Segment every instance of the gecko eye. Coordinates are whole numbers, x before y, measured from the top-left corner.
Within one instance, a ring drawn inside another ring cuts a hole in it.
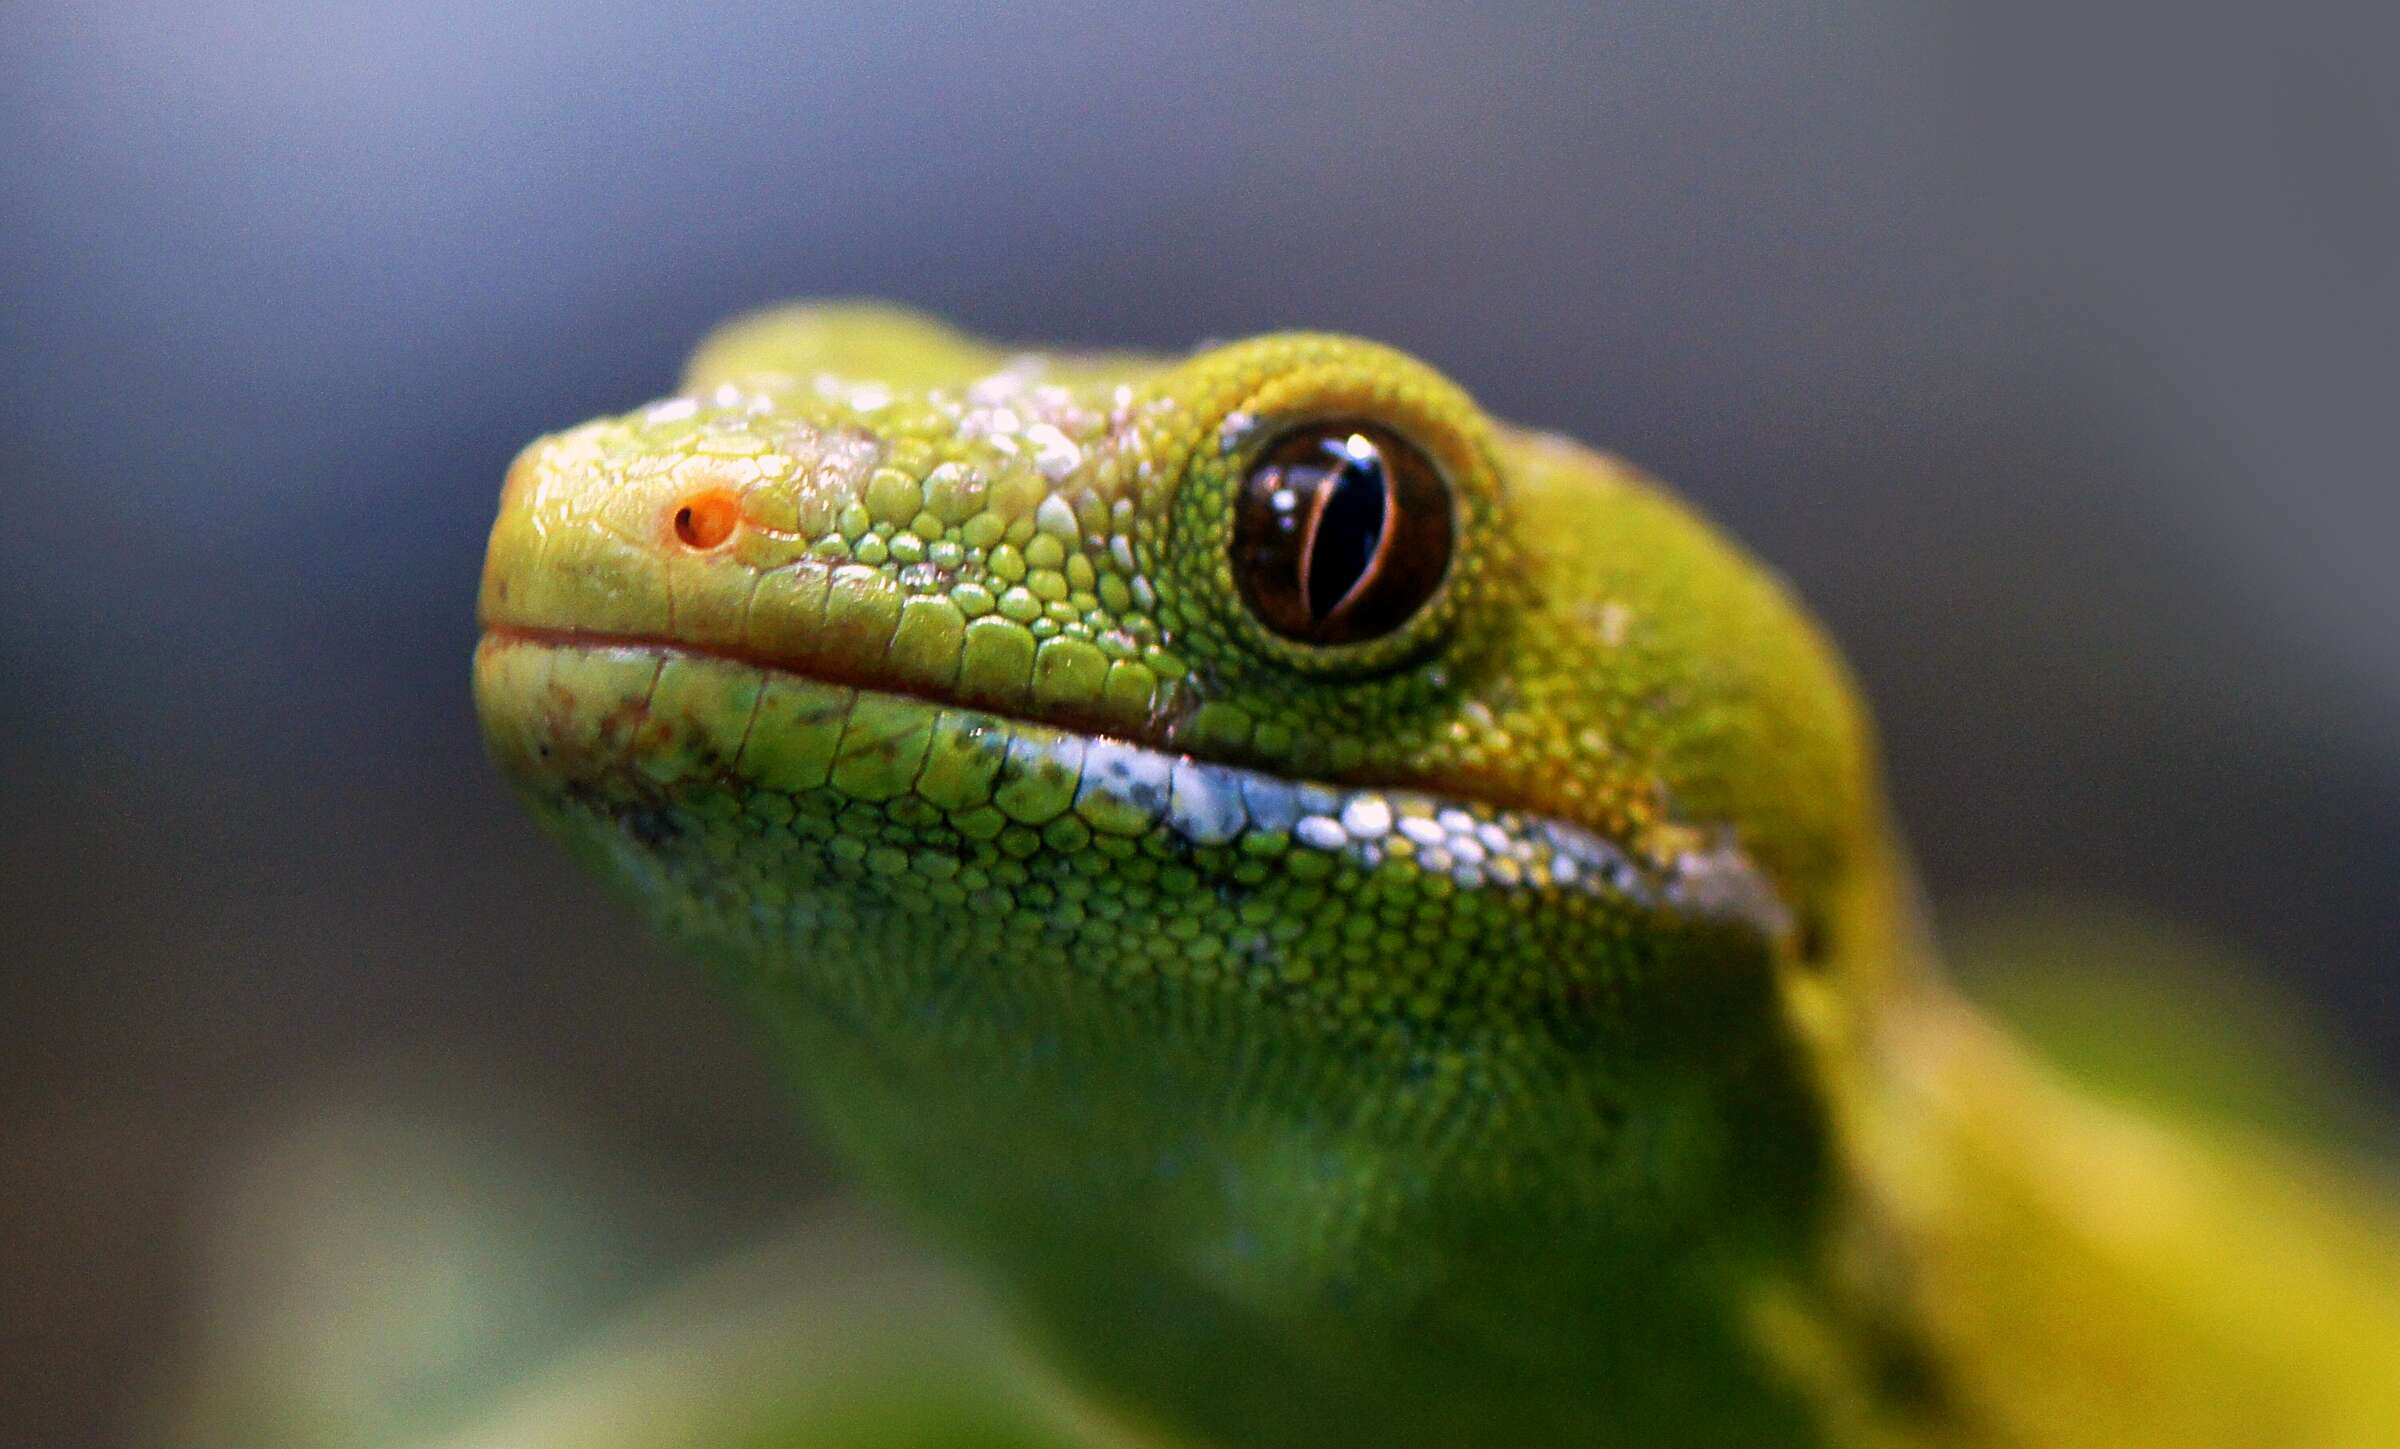
[[[1448,486],[1430,458],[1387,427],[1367,422],[1312,422],[1275,438],[1257,455],[1244,481],[1231,548],[1234,573],[1248,607],[1275,633],[1311,645],[1344,645],[1374,640],[1400,627],[1436,592],[1447,570],[1452,550],[1452,503]]]

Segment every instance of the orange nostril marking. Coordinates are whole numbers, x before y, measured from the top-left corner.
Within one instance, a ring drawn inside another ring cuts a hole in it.
[[[687,497],[672,514],[672,528],[679,541],[693,549],[713,549],[730,537],[741,518],[740,502],[730,490],[715,488]]]

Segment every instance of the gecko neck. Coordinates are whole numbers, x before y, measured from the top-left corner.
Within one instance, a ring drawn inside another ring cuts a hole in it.
[[[2370,1265],[2395,1260],[2375,1207],[2336,1171],[2262,1138],[2228,1129],[2214,1132],[2113,1104],[2078,1089],[2009,1040],[1939,978],[1925,973],[1878,1015],[1860,1079],[1840,1109],[1842,1202],[1832,1249],[1843,1326],[1792,1356],[1816,1373],[1820,1398],[1851,1417],[1858,1442],[1899,1446],[2061,1445],[2203,1449],[2265,1443],[2377,1443],[2400,1418],[2400,1387],[2387,1370],[2400,1309]],[[2262,1244],[2259,1223],[2304,1224],[2309,1231]]]

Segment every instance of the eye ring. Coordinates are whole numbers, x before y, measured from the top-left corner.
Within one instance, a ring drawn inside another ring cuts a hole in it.
[[[1397,632],[1436,595],[1449,572],[1455,541],[1454,501],[1449,482],[1425,452],[1386,424],[1363,419],[1336,418],[1304,422],[1273,437],[1253,455],[1238,492],[1230,562],[1245,604],[1266,628],[1287,640],[1324,647],[1365,644]]]

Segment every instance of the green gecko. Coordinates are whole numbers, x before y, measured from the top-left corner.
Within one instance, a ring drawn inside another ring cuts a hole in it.
[[[1275,334],[1172,357],[1006,350],[892,309],[818,304],[738,320],[703,345],[676,398],[537,441],[510,470],[482,583],[476,691],[490,746],[543,826],[715,969],[866,1181],[971,1264],[1080,1402],[1095,1442],[1324,1446],[1353,1444],[2370,1445],[2400,1442],[2400,1224],[2362,1183],[2279,1145],[2183,1131],[2080,1097],[2032,1065],[1944,986],[1881,797],[1869,723],[1836,652],[1776,580],[1651,480],[1570,440],[1496,423],[1441,374],[1392,349],[1333,334]]]

